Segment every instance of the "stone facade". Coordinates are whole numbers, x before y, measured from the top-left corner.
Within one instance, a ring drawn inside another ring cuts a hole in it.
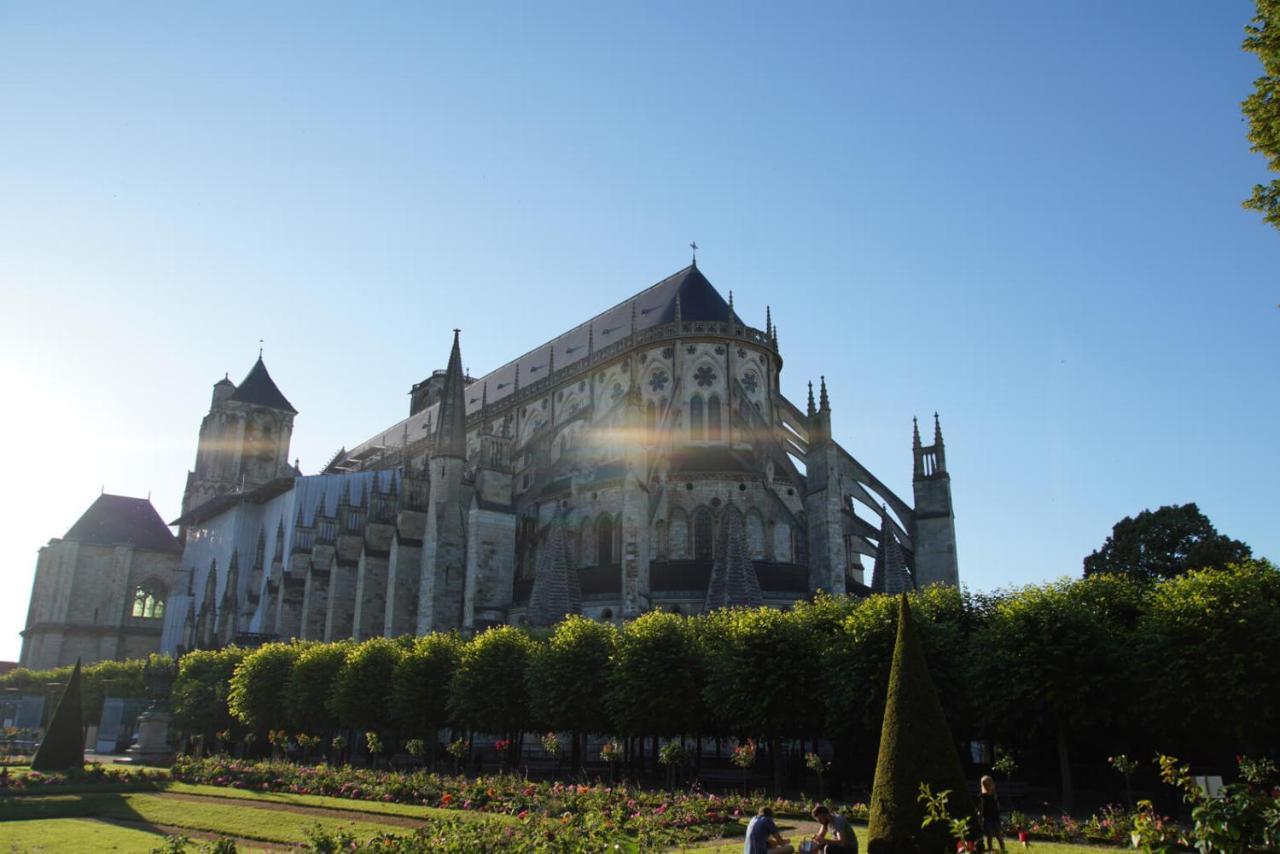
[[[179,564],[181,546],[147,499],[102,494],[62,539],[53,539],[39,552],[20,659],[21,665],[36,670],[72,664],[79,658],[86,664],[102,660],[136,658],[159,651],[166,604]]]
[[[294,413],[258,361],[254,391],[228,410],[236,391],[216,387],[181,519],[186,546],[166,618],[164,649],[206,646],[238,634],[325,639],[476,629],[503,622],[547,624],[569,611],[620,621],[656,608],[691,613],[713,606],[761,603],[782,607],[818,592],[865,592],[868,571],[890,569],[896,586],[958,582],[953,517],[940,428],[927,449],[915,438],[915,508],[895,495],[832,438],[832,408],[825,382],[803,411],[781,393],[782,354],[768,311],[763,329],[748,326],[694,265],[476,380],[464,374],[457,331],[446,368],[413,387],[409,417],[335,457],[319,474],[303,476],[284,462]],[[274,424],[253,443],[227,444],[205,439],[229,412],[248,423]],[[213,463],[213,445],[230,449]]]

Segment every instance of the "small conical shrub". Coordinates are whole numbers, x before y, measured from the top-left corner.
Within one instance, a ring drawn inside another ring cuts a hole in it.
[[[65,771],[82,769],[84,762],[84,739],[81,681],[81,664],[78,658],[73,672],[58,701],[43,739],[32,761],[32,769],[39,771]]]
[[[868,853],[873,854],[934,854],[955,849],[945,822],[922,827],[925,811],[919,800],[920,784],[925,782],[936,793],[949,789],[948,809],[954,818],[973,816],[973,804],[965,781],[959,757],[927,667],[924,653],[914,625],[905,593],[900,598],[899,619],[870,808]]]

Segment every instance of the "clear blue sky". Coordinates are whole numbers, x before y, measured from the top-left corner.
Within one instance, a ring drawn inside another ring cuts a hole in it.
[[[1196,501],[1222,531],[1280,557],[1277,364],[1280,353],[1280,235],[1238,204],[1265,175],[1263,158],[1249,153],[1238,107],[1260,66],[1239,47],[1251,2],[487,4],[1,4],[0,13],[0,440],[7,457],[0,544],[0,659],[17,657],[37,547],[68,528],[101,490],[151,497],[173,519],[212,383],[227,371],[238,382],[265,337],[267,365],[298,410],[293,449],[307,472],[407,413],[407,388],[446,360],[452,327],[461,326],[466,366],[483,372],[686,264],[695,238],[704,272],[759,326],[771,303],[785,357],[784,391],[799,400],[805,380],[826,373],[838,439],[902,495],[910,497],[910,416],[942,411],[953,481],[962,579],[978,590],[1072,575],[1120,517],[1168,503]]]

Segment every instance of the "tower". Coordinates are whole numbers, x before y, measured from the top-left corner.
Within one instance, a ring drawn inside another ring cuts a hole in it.
[[[188,475],[182,506],[183,515],[214,497],[236,491],[247,491],[278,477],[294,473],[288,461],[293,421],[297,412],[276,386],[260,356],[238,387],[225,377],[214,384],[210,410],[201,423],[195,468]]]
[[[820,384],[820,403],[814,407],[811,385],[808,402],[809,452],[806,457],[807,471],[807,491],[803,502],[808,523],[809,561],[809,583],[811,591],[821,590],[838,595],[846,592],[847,556],[844,540],[844,495],[841,487],[839,449],[832,437],[830,404],[824,376]]]
[[[933,445],[923,447],[917,423],[914,428],[913,443],[914,462],[913,483],[915,510],[915,578],[917,586],[922,588],[930,584],[941,583],[958,587],[958,570],[954,518],[949,474],[946,467],[945,448],[938,416],[935,412],[935,431]]]
[[[464,381],[460,352],[459,330],[455,329],[452,347],[445,375],[435,424],[434,445],[428,456],[429,491],[426,528],[423,540],[417,630],[419,634],[462,628],[466,562],[465,508],[463,504],[462,485],[466,453],[466,421]]]

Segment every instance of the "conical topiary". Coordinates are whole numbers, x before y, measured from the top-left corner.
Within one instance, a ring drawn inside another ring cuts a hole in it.
[[[926,783],[934,793],[949,790],[948,808],[953,818],[972,817],[973,806],[956,748],[928,670],[924,652],[914,626],[906,594],[900,596],[899,618],[870,807],[868,854],[933,854],[954,849],[946,823],[936,823],[922,828],[925,812],[919,797],[921,783]]]
[[[84,766],[84,738],[81,681],[81,664],[78,658],[73,672],[58,701],[43,739],[32,761],[31,769],[39,771],[59,771],[78,770]]]

